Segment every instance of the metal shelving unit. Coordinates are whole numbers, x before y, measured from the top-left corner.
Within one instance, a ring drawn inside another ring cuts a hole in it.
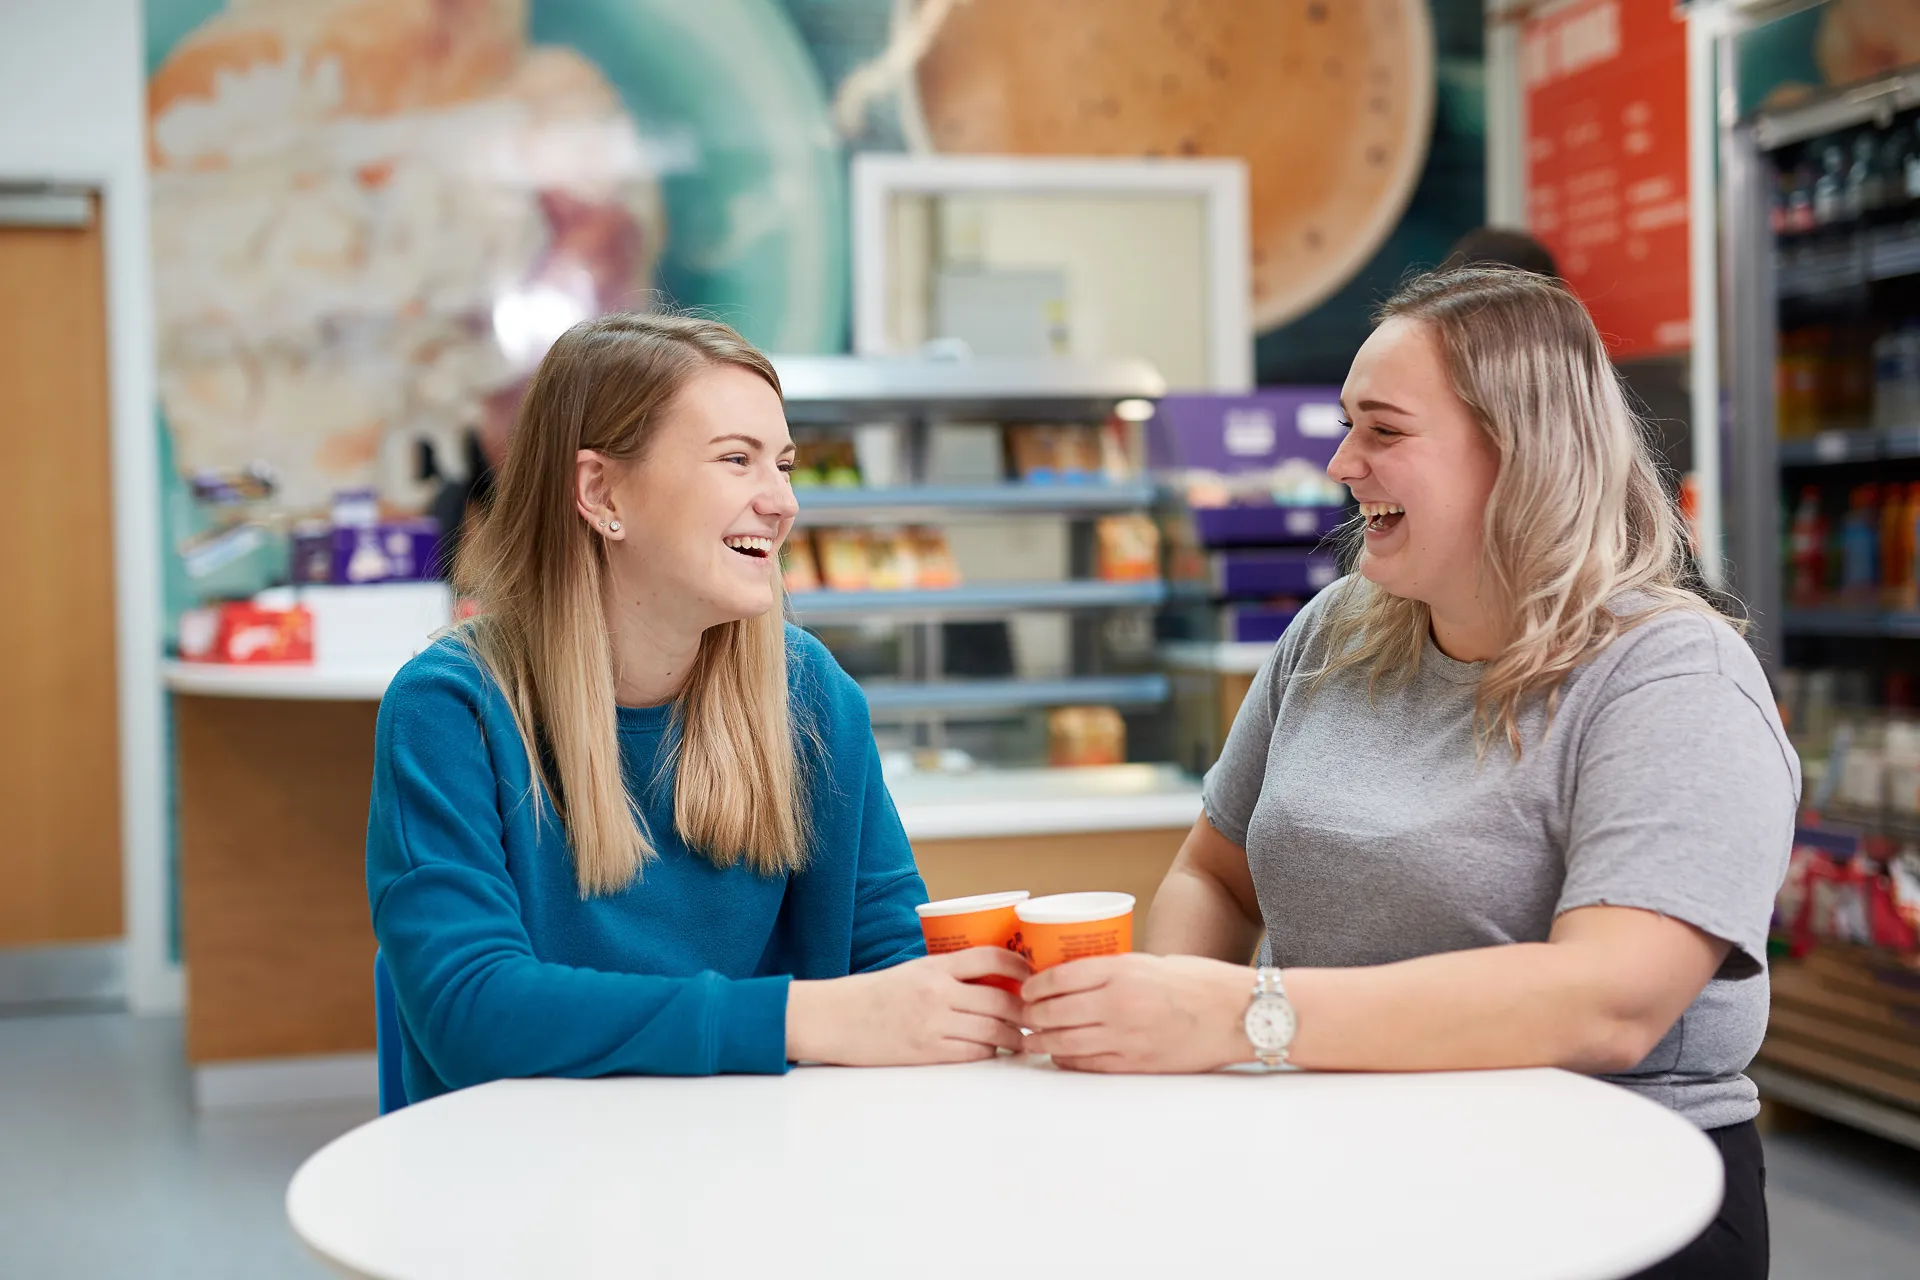
[[[1054,484],[936,485],[882,488],[841,488],[818,486],[801,490],[798,523],[804,526],[925,518],[929,513],[987,515],[1014,512],[1100,513],[1149,507],[1156,500],[1153,484],[1144,481],[1120,483]]]
[[[901,483],[871,488],[814,486],[800,491],[800,524],[808,526],[949,522],[1054,514],[1077,528],[1106,513],[1149,509],[1158,496],[1151,481],[947,484],[930,482],[931,428],[938,423],[1103,423],[1116,414],[1134,422],[1150,415],[1166,387],[1156,371],[1142,361],[792,357],[776,359],[790,421],[798,429],[892,423],[900,433]],[[1057,706],[1091,704],[1153,709],[1169,701],[1170,683],[1158,669],[1102,670],[1094,659],[1102,651],[1094,639],[1104,614],[1158,609],[1168,598],[1164,581],[1114,581],[1074,577],[1052,581],[977,582],[942,590],[864,591],[817,590],[789,596],[793,618],[804,626],[829,627],[895,622],[907,625],[898,673],[862,680],[875,720],[912,727],[923,745],[945,746],[948,722],[991,719]],[[1068,613],[1073,640],[1073,673],[1061,678],[948,677],[942,623],[998,620],[1024,612]],[[1090,549],[1090,532],[1078,542]]]
[[[864,688],[871,708],[876,712],[970,712],[1082,704],[1155,705],[1166,702],[1170,686],[1166,676],[1155,673],[1132,676],[1096,676],[1047,680],[978,680],[917,683],[869,682]]]
[[[1155,608],[1166,602],[1169,593],[1164,581],[1110,582],[1095,580],[1075,580],[1062,582],[983,584],[942,590],[813,592],[790,596],[794,618],[803,623],[849,617],[907,616],[953,620],[971,617],[997,617],[1014,610],[1071,610],[1132,607]]]

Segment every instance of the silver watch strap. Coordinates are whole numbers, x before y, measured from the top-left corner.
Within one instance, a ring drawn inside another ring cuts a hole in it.
[[[1253,995],[1254,1001],[1266,996],[1276,996],[1282,999],[1287,999],[1280,968],[1271,966],[1261,966],[1256,969],[1256,978]],[[1286,1066],[1289,1050],[1285,1048],[1275,1051],[1259,1049],[1256,1045],[1255,1052],[1256,1059],[1269,1070],[1275,1070]]]

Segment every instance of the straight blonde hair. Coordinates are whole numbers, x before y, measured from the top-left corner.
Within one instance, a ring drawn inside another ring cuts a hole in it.
[[[1492,739],[1504,739],[1517,759],[1523,749],[1518,719],[1527,700],[1544,696],[1550,721],[1564,679],[1622,633],[1662,613],[1684,609],[1720,615],[1692,589],[1679,514],[1663,488],[1644,424],[1630,407],[1592,318],[1559,281],[1510,267],[1467,267],[1431,273],[1412,280],[1378,310],[1376,324],[1399,317],[1422,325],[1438,343],[1452,386],[1496,450],[1499,471],[1485,509],[1482,581],[1511,619],[1501,652],[1490,661],[1476,691],[1475,731],[1483,753]],[[1373,682],[1413,677],[1432,626],[1429,606],[1356,578],[1329,608],[1326,625],[1327,661],[1313,676],[1313,686],[1344,667],[1366,668]],[[1637,593],[1619,612],[1609,606],[1625,593]],[[1365,553],[1356,537],[1355,568]]]
[[[656,854],[623,773],[617,728],[614,663],[606,607],[608,546],[575,511],[576,452],[592,449],[619,463],[638,465],[683,386],[702,369],[728,365],[753,372],[782,393],[771,361],[725,324],[690,316],[610,315],[575,325],[555,342],[529,384],[490,505],[457,553],[454,583],[481,611],[457,631],[502,687],[532,767],[535,786],[563,821],[582,898],[627,889]],[[808,847],[801,753],[789,696],[784,611],[776,577],[775,607],[766,614],[709,628],[672,710],[675,829],[686,844],[724,868],[741,862],[768,876],[802,868]]]

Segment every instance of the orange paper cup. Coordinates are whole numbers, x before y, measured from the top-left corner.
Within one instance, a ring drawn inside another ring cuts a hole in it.
[[[1018,903],[1014,909],[1020,930],[1020,951],[1029,959],[1035,972],[1069,961],[1096,956],[1123,954],[1132,950],[1132,915],[1136,901],[1132,895],[1115,892],[1088,892],[1045,896]]]
[[[1015,914],[1015,907],[1029,898],[1029,891],[1019,890],[965,897],[926,903],[916,907],[929,953],[936,955],[981,946],[987,946],[1018,950],[1019,924]],[[1017,994],[1020,983],[999,977],[988,977],[979,980]]]

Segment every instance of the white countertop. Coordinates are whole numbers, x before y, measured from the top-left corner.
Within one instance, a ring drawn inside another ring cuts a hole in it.
[[[1277,642],[1210,642],[1181,641],[1162,643],[1157,650],[1159,656],[1169,667],[1202,670],[1223,674],[1256,674],[1274,649]]]
[[[916,774],[888,782],[909,839],[965,838],[1190,827],[1201,814],[1200,785],[1170,765],[1133,764],[1080,769],[985,769],[959,774]]]
[[[800,1068],[787,1076],[502,1080],[416,1104],[352,1130],[311,1156],[291,1180],[285,1203],[294,1232],[317,1254],[349,1274],[404,1280],[604,1277],[1070,1277],[1420,1277],[1424,1280],[1603,1280],[1631,1275],[1690,1241],[1716,1213],[1723,1186],[1721,1159],[1701,1131],[1659,1105],[1594,1079],[1551,1070],[1399,1075],[1225,1072],[1196,1076],[1107,1076],[1060,1072],[1046,1060],[1007,1056],[971,1065],[893,1069]]]
[[[1171,766],[1136,764],[1087,769],[978,770],[965,773],[918,773],[888,780],[909,839],[947,839],[1189,827],[1201,811],[1199,784]],[[163,665],[165,684],[175,693],[199,696],[297,700],[378,701],[397,668],[325,668],[312,665],[240,665],[173,661]]]
[[[198,696],[267,699],[338,701],[379,701],[402,663],[361,666],[325,666],[309,663],[282,663],[237,664],[172,660],[162,663],[163,683],[173,692]]]

